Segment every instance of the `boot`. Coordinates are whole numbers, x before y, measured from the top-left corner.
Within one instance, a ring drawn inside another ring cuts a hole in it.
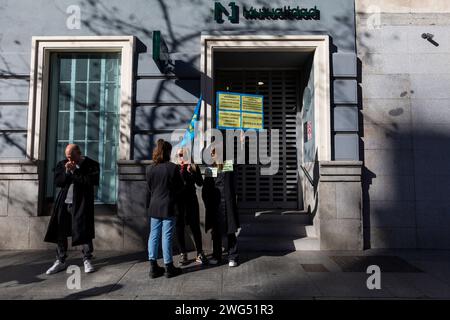
[[[159,266],[156,260],[150,260],[150,270],[149,275],[151,279],[156,278],[161,276],[164,274],[165,270],[164,268]]]
[[[165,273],[166,278],[169,278],[174,277],[181,274],[182,273],[182,269],[174,266],[173,263],[170,263],[165,265],[166,266]]]
[[[188,258],[187,253],[181,253],[180,256],[179,262],[179,266],[183,266],[189,264],[189,262]]]

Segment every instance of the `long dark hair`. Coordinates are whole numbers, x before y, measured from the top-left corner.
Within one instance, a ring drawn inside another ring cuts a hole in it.
[[[158,164],[170,161],[171,153],[172,149],[172,145],[168,142],[162,139],[159,139],[153,151],[152,158],[154,164]]]

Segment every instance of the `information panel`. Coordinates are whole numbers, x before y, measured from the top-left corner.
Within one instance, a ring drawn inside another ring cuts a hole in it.
[[[261,95],[257,95],[228,92],[217,92],[216,99],[216,105],[217,129],[232,129],[236,130],[243,129],[243,130],[248,129],[259,130],[263,129],[264,120],[263,103],[264,97]]]
[[[230,128],[240,128],[241,126],[241,113],[239,112],[234,112],[223,110],[219,110],[218,113],[218,123],[219,127]]]

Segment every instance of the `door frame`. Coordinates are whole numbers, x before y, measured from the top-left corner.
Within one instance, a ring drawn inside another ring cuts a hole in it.
[[[315,105],[314,128],[318,128],[315,133],[317,158],[318,161],[331,161],[331,110],[330,55],[330,41],[328,35],[282,35],[278,36],[270,35],[201,35],[201,55],[200,60],[201,82],[201,90],[203,98],[199,126],[201,136],[206,130],[212,129],[213,119],[214,95],[214,53],[218,51],[238,51],[261,50],[286,51],[290,52],[295,51],[314,51],[314,77],[315,95],[314,97]],[[203,135],[201,138],[202,147],[206,147]]]

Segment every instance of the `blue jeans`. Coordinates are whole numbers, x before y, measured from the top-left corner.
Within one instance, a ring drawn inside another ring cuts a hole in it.
[[[176,217],[164,218],[166,219],[158,218],[151,218],[150,223],[150,234],[148,242],[149,260],[157,260],[158,256],[158,250],[161,237],[162,235],[162,243],[163,259],[165,264],[173,263],[172,248],[172,241],[175,228]]]

